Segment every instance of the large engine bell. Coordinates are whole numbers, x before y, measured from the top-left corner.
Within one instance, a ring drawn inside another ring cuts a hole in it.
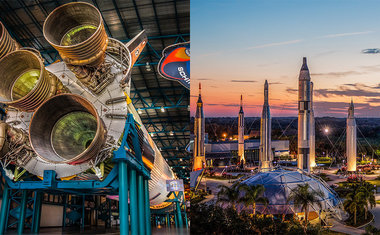
[[[104,146],[107,132],[103,122],[98,115],[96,109],[91,103],[81,96],[73,94],[62,94],[54,97],[45,102],[35,111],[30,124],[29,133],[31,145],[37,154],[44,160],[51,163],[56,163],[79,164],[89,160],[95,158]]]

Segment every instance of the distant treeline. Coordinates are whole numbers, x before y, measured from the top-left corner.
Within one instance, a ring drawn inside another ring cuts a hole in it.
[[[326,155],[326,151],[330,156],[343,157],[345,150],[346,118],[320,117],[316,117],[315,121],[316,145],[317,156],[321,156]],[[372,156],[372,154],[380,151],[375,151],[380,149],[380,118],[357,118],[356,120],[358,128],[357,134],[358,140],[358,152],[359,156],[363,155]],[[281,139],[290,141],[290,151],[295,154],[297,147],[297,128],[298,124],[297,117],[274,117],[272,120],[272,139],[274,140]],[[220,117],[216,118],[206,118],[206,132],[210,141],[216,141],[222,139],[225,133],[229,138],[237,134],[238,123],[237,118],[229,117]],[[246,135],[253,131],[253,139],[259,138],[258,132],[260,131],[260,118],[256,117],[245,117],[245,133]],[[194,118],[191,118],[191,132],[193,133],[194,128],[193,126]],[[326,127],[329,131],[326,135],[325,131]]]

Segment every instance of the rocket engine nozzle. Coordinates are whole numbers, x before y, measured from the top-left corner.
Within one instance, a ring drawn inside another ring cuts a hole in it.
[[[107,46],[108,40],[101,14],[97,8],[90,4],[82,2],[73,2],[60,6],[50,13],[44,23],[43,32],[45,39],[57,50],[64,61],[69,64],[76,65],[89,65],[95,67],[103,63]]]
[[[18,49],[19,49],[19,45],[10,35],[2,23],[0,21],[0,59],[9,53]]]
[[[0,102],[8,105],[23,111],[33,111],[46,100],[57,93],[67,91],[63,86],[56,76],[46,70],[40,58],[33,52],[25,50],[18,50],[8,54],[0,60]]]
[[[47,162],[54,163],[80,164],[90,160],[96,157],[103,147],[105,143],[107,134],[105,126],[98,114],[95,107],[90,102],[79,95],[69,94],[62,94],[53,97],[45,102],[35,111],[31,121],[29,131],[30,141],[33,148],[38,155]]]

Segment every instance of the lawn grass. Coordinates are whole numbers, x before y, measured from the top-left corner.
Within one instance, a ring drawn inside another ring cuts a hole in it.
[[[368,180],[366,181],[372,184],[378,186],[376,187],[380,186],[380,180]]]

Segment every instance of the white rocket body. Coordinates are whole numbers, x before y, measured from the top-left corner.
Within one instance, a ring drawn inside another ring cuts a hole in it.
[[[242,105],[242,97],[241,95],[240,112],[239,110],[238,121],[238,151],[239,163],[245,163],[244,148],[244,113]]]
[[[311,97],[310,95],[311,103],[310,122],[310,166],[311,168],[316,167],[315,154],[315,122],[313,104],[313,82],[311,82]]]
[[[346,136],[346,145],[347,165],[347,171],[355,172],[357,170],[356,166],[357,148],[357,133],[356,122],[354,116],[354,105],[352,100],[349,108],[348,112]]]
[[[311,101],[310,94],[311,96],[310,88],[311,84],[309,70],[307,66],[306,57],[303,57],[303,64],[300,71],[299,78],[298,106],[298,162],[297,164],[298,168],[308,172],[310,172],[310,142],[311,130],[310,132]]]
[[[259,155],[260,165],[260,169],[263,171],[269,170],[272,166],[273,157],[271,141],[271,118],[269,105],[268,100],[268,83],[269,82],[265,81],[264,90],[264,102],[261,119],[260,130],[260,150]]]
[[[204,168],[206,163],[205,158],[205,122],[203,110],[203,102],[201,98],[201,84],[199,84],[199,97],[197,103],[196,113],[194,123],[194,136],[195,134],[193,153],[194,154],[193,171],[199,170]]]

